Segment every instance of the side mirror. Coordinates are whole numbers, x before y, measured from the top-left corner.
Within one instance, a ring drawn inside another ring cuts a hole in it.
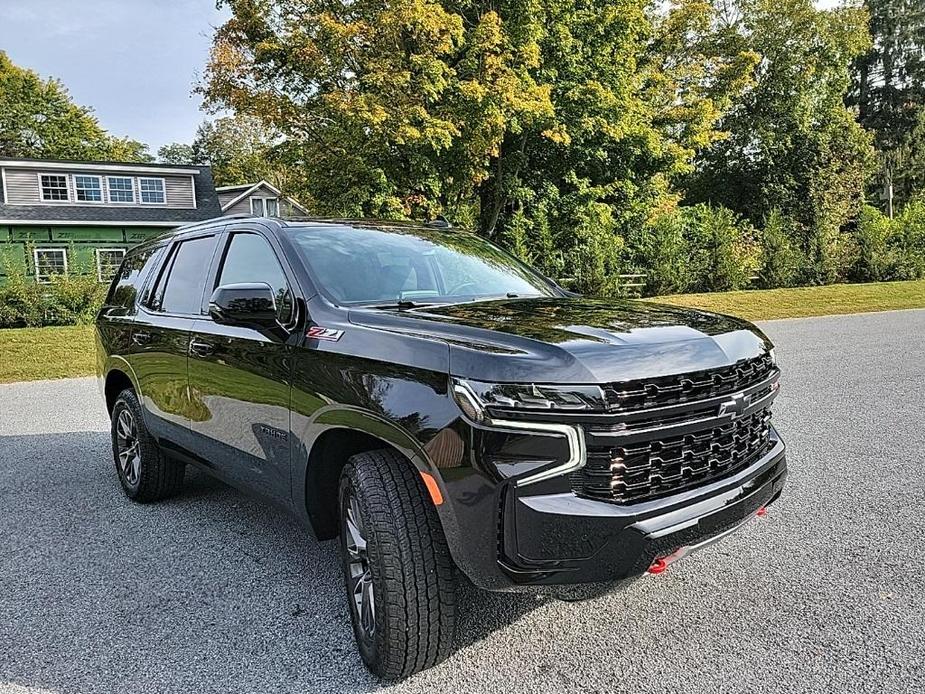
[[[242,283],[218,286],[214,291],[209,301],[209,314],[216,323],[249,327],[272,327],[277,325],[277,310],[275,298],[272,288],[266,283]]]

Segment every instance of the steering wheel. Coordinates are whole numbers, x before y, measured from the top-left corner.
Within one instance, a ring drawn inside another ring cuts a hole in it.
[[[478,288],[477,283],[473,282],[463,282],[450,290],[448,295],[452,296],[462,294],[464,294],[463,289],[470,288],[473,290],[477,290]],[[475,291],[471,291],[468,293],[478,293]]]

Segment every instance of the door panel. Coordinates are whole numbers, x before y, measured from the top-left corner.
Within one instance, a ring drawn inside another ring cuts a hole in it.
[[[260,330],[247,327],[222,325],[204,317],[193,325],[189,356],[190,391],[193,411],[191,426],[200,456],[207,459],[224,475],[283,503],[290,503],[289,436],[291,364],[288,332],[280,326]],[[261,234],[239,226],[227,235],[220,265],[215,275],[214,286],[247,282],[265,282],[273,288],[281,325],[293,320],[293,296],[285,273],[268,241]]]
[[[195,320],[201,316],[202,298],[207,276],[218,242],[218,237],[215,233],[181,239],[174,245],[164,263],[150,296],[146,296],[146,305],[139,310],[132,329],[130,363],[137,377],[149,429],[162,445],[188,451],[191,443],[190,422],[195,413],[189,396],[188,363],[190,332]]]
[[[132,330],[130,363],[136,374],[147,418],[146,422],[153,435],[158,438],[187,439],[190,414],[190,405],[187,376],[188,347],[193,319],[158,315],[141,310],[137,315]]]
[[[224,474],[243,483],[261,493],[289,503],[289,426],[290,368],[289,347],[281,341],[248,328],[218,325],[210,320],[200,320],[193,325],[190,344],[189,375],[191,406],[191,428],[195,438],[196,453]]]

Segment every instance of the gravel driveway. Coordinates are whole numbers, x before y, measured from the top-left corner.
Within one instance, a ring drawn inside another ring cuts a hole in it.
[[[156,506],[136,506],[123,498],[112,468],[104,412],[92,378],[0,386],[0,692],[275,692],[279,691],[514,692],[923,692],[925,683],[925,310],[766,323],[785,373],[774,419],[789,444],[790,479],[781,502],[735,535],[618,594],[579,604],[463,589],[457,652],[440,666],[395,685],[382,685],[367,674],[354,650],[334,542],[317,543],[290,520],[204,476],[192,473],[183,496]]]

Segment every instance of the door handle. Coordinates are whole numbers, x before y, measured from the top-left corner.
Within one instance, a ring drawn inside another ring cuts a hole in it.
[[[214,353],[214,345],[212,344],[193,339],[189,345],[189,353],[201,357],[207,357]]]
[[[133,332],[132,337],[132,342],[138,345],[143,345],[148,344],[152,340],[152,336],[150,333],[142,332]]]

